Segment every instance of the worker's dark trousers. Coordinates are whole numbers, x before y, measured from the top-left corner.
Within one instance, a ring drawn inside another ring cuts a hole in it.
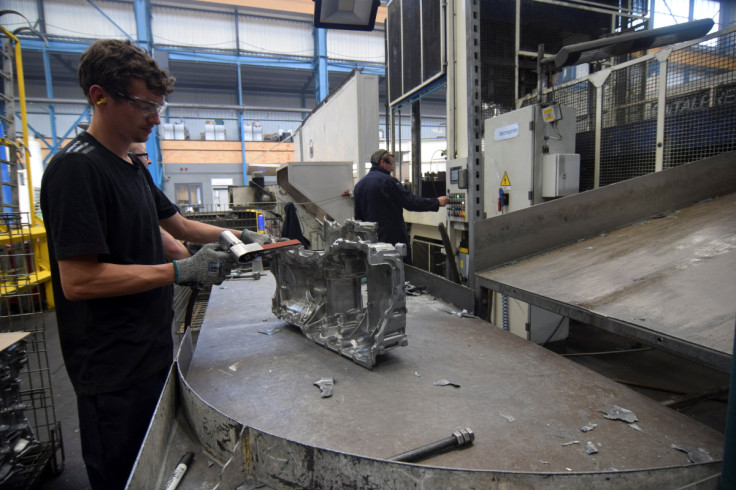
[[[168,368],[127,390],[90,396],[81,396],[77,397],[82,452],[87,472],[92,488],[96,490],[116,490],[124,488],[144,438],[168,373]]]

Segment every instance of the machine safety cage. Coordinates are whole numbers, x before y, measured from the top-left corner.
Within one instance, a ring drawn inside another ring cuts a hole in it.
[[[736,150],[736,26],[716,32],[698,40],[658,49],[593,73],[585,77],[552,87],[543,94],[543,102],[573,106],[576,110],[576,152],[581,155],[581,191],[618,182],[716,155]],[[534,96],[520,100],[520,107],[534,102]]]

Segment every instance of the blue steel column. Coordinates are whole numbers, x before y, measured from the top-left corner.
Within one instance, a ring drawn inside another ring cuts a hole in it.
[[[47,49],[43,49],[42,54],[43,58],[45,82],[46,84],[46,97],[51,100],[54,98],[49,54]],[[55,104],[49,103],[48,108],[49,112],[51,135],[51,141],[52,145],[57,145],[57,139],[56,122],[55,113]]]
[[[327,63],[326,34],[326,30],[322,28],[314,28],[315,54],[315,63],[316,99],[317,105],[329,95],[329,87]]]
[[[134,0],[134,8],[136,23],[137,36],[136,41],[139,46],[146,50],[149,54],[153,55],[153,45],[151,29],[151,9],[149,0]],[[156,186],[163,190],[163,178],[162,161],[158,135],[158,131],[154,130],[146,144],[147,151],[152,161],[149,170]]]
[[[242,160],[243,182],[244,185],[248,185],[248,183],[246,153],[244,126],[244,111],[242,108],[243,104],[242,89],[242,77],[240,64],[236,64],[237,74],[238,105],[242,106],[239,112],[239,129],[241,142]]]

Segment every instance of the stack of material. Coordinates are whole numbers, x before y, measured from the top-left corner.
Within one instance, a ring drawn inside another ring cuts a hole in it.
[[[4,488],[18,486],[22,486],[27,473],[26,455],[34,452],[33,450],[39,444],[34,435],[24,411],[30,407],[21,400],[21,390],[19,374],[28,361],[26,346],[26,341],[22,339],[27,334],[21,333],[2,333],[2,350],[0,350],[0,487]]]

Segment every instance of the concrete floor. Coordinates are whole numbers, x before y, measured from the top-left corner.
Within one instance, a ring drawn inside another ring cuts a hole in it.
[[[55,312],[46,312],[44,320],[46,331],[46,338],[49,368],[51,376],[56,418],[61,424],[62,437],[64,453],[64,468],[60,475],[54,477],[46,475],[38,488],[42,490],[87,490],[91,489],[83,462],[79,437],[76,398],[65,368],[61,353],[55,315]]]
[[[626,384],[636,390],[656,400],[663,402],[681,398],[683,394],[689,394],[718,391],[723,386],[728,386],[729,376],[658,351],[649,350],[625,353],[572,356],[569,359]],[[42,490],[90,490],[81,454],[76,407],[76,399],[61,358],[55,317],[53,313],[47,313],[45,318],[46,338],[55,404],[56,419],[61,422],[65,460],[63,472],[56,477],[46,476],[38,488]],[[554,350],[567,354],[619,351],[640,347],[635,343],[590,327],[572,323],[569,339],[561,345],[555,346]],[[727,393],[708,397],[683,406],[680,411],[721,432],[725,431]]]

